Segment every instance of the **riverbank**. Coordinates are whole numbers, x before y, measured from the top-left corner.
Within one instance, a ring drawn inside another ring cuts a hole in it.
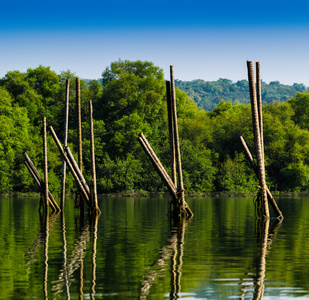
[[[209,193],[185,191],[185,197],[190,198],[194,197],[199,198],[220,198],[224,197],[226,198],[251,197],[255,197],[257,193],[238,191],[209,192]],[[138,191],[132,190],[134,191],[127,191],[115,193],[107,193],[99,194],[98,197],[102,198],[106,197],[115,198],[129,197],[134,198],[134,197],[139,198],[147,197],[154,198],[167,198],[171,195],[167,192],[156,192]],[[303,197],[309,197],[309,191],[297,192],[291,192],[271,191],[272,195],[276,198],[277,197],[295,198],[296,197],[302,198]],[[0,193],[0,197],[22,197],[26,198],[31,197],[40,197],[40,193],[28,193],[10,192],[8,193]],[[75,194],[67,194],[66,197],[68,198],[70,197],[75,198]],[[54,196],[59,199],[59,197],[56,193]]]

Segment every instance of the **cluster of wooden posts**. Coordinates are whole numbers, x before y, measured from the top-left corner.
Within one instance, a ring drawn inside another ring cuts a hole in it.
[[[62,146],[54,130],[50,126],[50,131],[56,143],[63,158],[63,162],[61,204],[61,209],[57,204],[48,188],[47,148],[46,131],[46,117],[43,121],[43,142],[44,164],[44,181],[40,176],[27,154],[25,152],[25,163],[40,189],[43,196],[41,202],[45,208],[51,207],[53,211],[59,211],[64,208],[65,190],[66,166],[69,168],[77,183],[81,198],[80,206],[83,211],[83,202],[86,202],[91,212],[100,213],[97,198],[95,160],[93,127],[92,110],[92,101],[89,102],[92,170],[92,184],[90,189],[82,173],[82,142],[81,119],[80,84],[78,77],[76,83],[77,116],[78,122],[78,164],[75,160],[67,144],[69,104],[69,80],[66,81],[66,101],[64,133],[64,145]],[[145,136],[141,133],[138,137],[140,144],[154,166],[155,169],[167,187],[172,197],[173,215],[190,218],[194,215],[185,200],[178,129],[175,86],[173,66],[170,66],[170,81],[166,81],[167,108],[168,114],[169,137],[171,158],[171,178],[151,147]],[[240,137],[245,153],[255,173],[259,180],[259,191],[256,203],[257,212],[259,217],[270,218],[268,200],[275,213],[278,218],[283,218],[282,214],[266,184],[264,159],[263,127],[261,89],[260,62],[256,62],[256,84],[255,86],[253,65],[251,61],[247,61],[248,76],[252,113],[253,127],[256,155],[256,163],[253,158],[249,149],[243,137]]]
[[[57,204],[48,187],[48,173],[47,150],[47,141],[46,118],[43,118],[43,148],[44,162],[43,166],[44,172],[44,180],[42,179],[28,155],[24,153],[26,166],[35,180],[40,189],[41,193],[40,209],[44,206],[44,211],[48,213],[49,207],[55,212],[64,211],[65,194],[66,167],[68,167],[77,183],[80,195],[80,205],[81,213],[83,213],[85,201],[87,205],[90,213],[99,214],[100,210],[98,206],[96,182],[95,155],[93,125],[93,118],[92,101],[89,101],[90,127],[90,137],[92,170],[92,179],[91,186],[88,185],[82,171],[82,142],[81,119],[80,83],[79,78],[76,78],[76,84],[77,115],[78,123],[78,164],[76,161],[70,149],[67,144],[68,130],[69,106],[69,80],[66,80],[66,97],[64,131],[64,145],[61,144],[52,126],[50,126],[50,131],[63,159],[62,177],[61,208]]]

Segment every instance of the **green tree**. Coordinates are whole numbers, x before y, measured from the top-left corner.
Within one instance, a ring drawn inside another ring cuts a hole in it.
[[[16,185],[20,189],[23,181],[25,185],[29,182],[26,177],[25,167],[23,164],[23,153],[27,148],[29,144],[29,119],[25,108],[18,107],[18,105],[13,105],[13,100],[5,89],[0,87],[0,128],[1,126],[0,135],[0,183],[1,181],[0,191],[5,192],[16,190]]]
[[[149,62],[135,61],[137,62],[125,61],[119,61],[111,64],[102,75],[104,88],[101,100],[97,104],[95,119],[103,119],[106,126],[106,143],[108,140],[107,151],[112,158],[116,156],[124,158],[127,153],[132,153],[140,147],[137,142],[137,136],[140,132],[144,132],[147,137],[151,136],[162,121],[162,114],[164,113],[166,105],[164,105],[165,87],[163,76],[163,71]]]

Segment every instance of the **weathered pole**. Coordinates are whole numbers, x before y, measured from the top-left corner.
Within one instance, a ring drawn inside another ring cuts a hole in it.
[[[78,163],[80,171],[82,172],[82,136],[81,117],[81,106],[80,87],[80,79],[78,78],[76,78],[76,93],[77,111],[77,127],[78,145]]]
[[[81,182],[80,183],[80,179],[76,173],[72,165],[63,148],[52,126],[50,126],[50,130],[54,140],[62,156],[66,161],[66,163],[68,166],[73,176],[77,183],[83,199],[86,201],[90,208],[90,202],[88,193],[85,190]]]
[[[259,178],[258,173],[258,169],[256,164],[248,147],[243,137],[241,136],[240,135],[240,139],[245,152],[245,154],[252,167],[253,170],[258,178]],[[280,210],[275,200],[267,186],[266,185],[267,197],[278,218],[281,219],[283,218],[282,212]]]
[[[141,133],[138,138],[139,141],[142,147],[147,155],[151,161],[153,165],[163,181],[166,185],[173,199],[174,205],[177,205],[179,200],[179,194],[177,193],[177,189],[170,177],[163,166],[153,150],[144,135]],[[193,214],[191,210],[184,199],[183,198],[183,203],[182,207],[181,207],[186,214],[188,218],[192,218]]]
[[[261,86],[260,65],[260,62],[256,62],[256,84],[257,100],[258,110],[259,122],[260,132],[261,146],[262,162],[264,166],[264,149],[263,124],[262,109],[262,105]]]
[[[90,124],[90,139],[91,153],[92,173],[92,201],[91,206],[92,204],[92,210],[97,213],[100,213],[100,210],[98,206],[97,191],[96,177],[95,158],[94,136],[93,119],[93,113],[92,102],[90,99],[89,104]]]
[[[144,133],[140,133],[138,139],[142,147],[149,158],[163,181],[167,186],[171,194],[174,196],[177,191],[175,185],[163,166],[158,158],[152,148],[143,134]]]
[[[79,169],[79,168],[69,147],[68,146],[64,148],[64,150],[74,170],[79,178],[79,182],[81,183],[88,194],[90,199],[90,189],[83,175]]]
[[[31,166],[27,160],[24,161],[24,162],[27,168],[37,184],[40,189],[41,194],[43,194],[45,189],[45,185],[43,182],[43,186],[40,182],[40,181],[37,176],[36,176],[34,171]],[[60,210],[58,206],[55,206],[53,201],[51,199],[51,195],[49,190],[49,203],[51,207],[53,212],[58,211]]]
[[[173,126],[173,114],[172,109],[171,92],[171,88],[170,81],[166,81],[166,86],[167,106],[168,117],[169,137],[170,146],[171,160],[171,172],[172,180],[174,183],[177,188],[176,164],[175,147],[174,131]]]
[[[76,78],[76,94],[77,114],[77,123],[78,149],[78,163],[80,171],[83,172],[82,153],[82,139],[81,112],[81,105],[80,86],[80,79],[78,78]],[[80,214],[83,215],[84,213],[84,208],[83,197],[79,197],[80,199],[79,203],[80,207]]]
[[[48,213],[49,202],[48,191],[48,171],[47,152],[47,141],[46,122],[46,117],[43,117],[43,148],[44,166],[44,175],[45,187],[44,191],[45,205],[46,213]]]
[[[270,217],[269,213],[269,209],[267,199],[266,187],[265,170],[262,157],[261,141],[259,121],[259,116],[258,112],[256,92],[254,79],[254,75],[253,66],[251,61],[247,61],[248,74],[251,103],[253,129],[256,149],[257,161],[258,168],[259,174],[259,183],[262,190],[261,192],[262,198],[262,213],[265,218],[269,218]]]
[[[171,94],[172,96],[172,106],[173,126],[174,131],[175,147],[176,159],[177,163],[178,183],[178,192],[180,195],[180,204],[183,205],[184,197],[184,191],[183,180],[182,171],[181,158],[179,141],[178,128],[177,116],[176,97],[175,87],[174,76],[174,72],[172,64],[170,67]]]
[[[65,105],[64,125],[64,147],[68,146],[67,145],[68,132],[68,128],[69,108],[69,86],[70,82],[68,78],[66,81],[66,86]],[[62,169],[62,181],[61,200],[61,208],[62,212],[64,210],[65,196],[65,191],[66,171],[66,163],[64,159],[63,158]]]
[[[29,157],[25,151],[24,155],[25,159],[25,164],[31,174],[39,187],[41,191],[41,194],[44,195],[45,188],[45,184],[42,178],[38,172],[34,165]],[[57,203],[53,197],[50,191],[48,191],[49,195],[50,204],[53,210],[57,212],[61,211]]]

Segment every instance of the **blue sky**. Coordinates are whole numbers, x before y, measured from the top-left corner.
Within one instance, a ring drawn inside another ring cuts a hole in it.
[[[296,0],[292,1],[263,0],[250,2],[241,0],[231,1],[222,0],[208,1],[145,1],[135,0],[125,1],[119,0],[63,1],[0,0],[0,77],[4,76],[8,71],[15,70],[25,71],[29,68],[34,68],[40,65],[49,66],[58,73],[69,69],[79,77],[93,79],[100,78],[102,72],[111,62],[119,59],[148,60],[163,69],[167,79],[170,65],[174,65],[175,78],[183,80],[203,79],[212,81],[222,77],[235,81],[247,78],[246,60],[261,61],[261,76],[264,81],[268,82],[277,80],[284,84],[303,83],[309,87],[309,1]]]

